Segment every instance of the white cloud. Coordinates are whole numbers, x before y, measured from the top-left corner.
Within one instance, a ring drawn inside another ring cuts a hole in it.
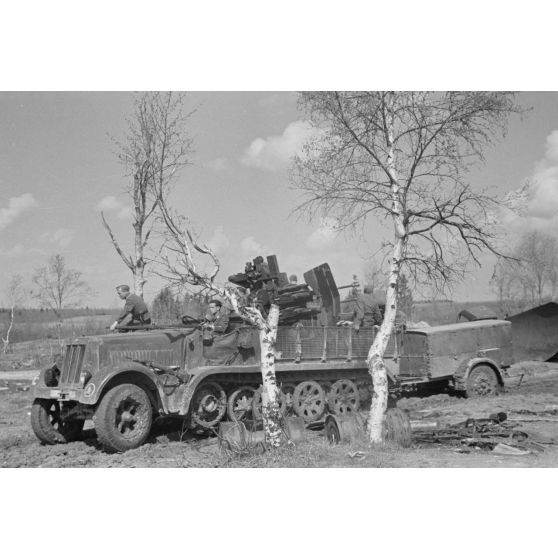
[[[215,230],[212,237],[207,243],[208,247],[217,255],[222,255],[226,252],[230,245],[230,242],[228,238],[224,233],[224,229],[223,226],[218,226]]]
[[[336,227],[336,220],[329,218],[325,218],[320,227],[319,227],[310,234],[305,243],[308,248],[315,251],[321,251],[331,246],[338,234]]]
[[[8,257],[15,257],[21,255],[25,252],[23,245],[19,244],[15,244],[12,248],[6,249],[0,249],[0,255]]]
[[[505,198],[506,208],[502,210],[501,215],[506,225],[516,232],[531,228],[539,229],[548,233],[558,235],[558,130],[554,130],[546,137],[545,156],[535,163],[535,170],[522,187],[509,193]]]
[[[309,122],[297,121],[289,124],[280,136],[268,136],[266,139],[260,138],[255,139],[245,151],[241,161],[245,166],[254,167],[271,171],[279,169],[285,166],[294,155],[301,153],[303,147],[307,140],[316,135],[316,129],[311,126]]]
[[[101,211],[117,211],[122,209],[123,205],[116,197],[111,195],[112,196],[107,196],[102,199],[98,204],[97,209]]]
[[[26,193],[18,197],[13,197],[9,199],[8,206],[5,208],[0,208],[0,231],[6,227],[23,213],[33,207],[38,206],[38,203],[31,193]]]
[[[57,248],[64,248],[68,247],[71,243],[74,237],[74,231],[67,229],[61,228],[52,233],[47,232],[41,235],[40,238],[41,242],[46,244],[50,244]]]
[[[243,256],[250,258],[254,258],[258,256],[263,256],[264,258],[268,255],[273,253],[271,249],[266,246],[259,243],[252,235],[243,239],[240,244]]]

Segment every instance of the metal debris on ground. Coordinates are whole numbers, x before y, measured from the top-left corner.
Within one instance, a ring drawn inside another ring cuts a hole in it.
[[[490,415],[486,418],[475,419],[471,418],[455,425],[444,427],[434,427],[435,421],[427,421],[423,420],[411,421],[413,432],[413,441],[420,443],[429,443],[446,444],[460,446],[453,450],[458,453],[470,453],[469,448],[480,450],[491,451],[499,455],[527,455],[531,453],[544,451],[544,445],[528,438],[528,434],[517,429],[517,424],[510,424],[506,413],[498,412]]]
[[[352,459],[356,459],[360,461],[365,459],[367,455],[367,454],[361,451],[353,451],[355,452],[350,452],[346,455]]]

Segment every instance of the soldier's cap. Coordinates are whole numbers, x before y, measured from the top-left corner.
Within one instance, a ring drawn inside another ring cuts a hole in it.
[[[372,294],[374,290],[372,285],[365,285],[363,288],[363,293],[366,294]]]
[[[210,300],[209,304],[215,304],[220,307],[222,307],[222,302],[220,300],[216,299],[211,299],[213,300]]]
[[[130,286],[125,284],[121,284],[123,285],[118,285],[116,288],[117,291],[129,292],[130,290]]]

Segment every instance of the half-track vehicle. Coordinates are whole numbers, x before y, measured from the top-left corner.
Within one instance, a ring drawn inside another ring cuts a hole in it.
[[[261,382],[259,336],[255,327],[231,320],[231,332],[208,339],[196,318],[184,317],[183,323],[171,326],[150,326],[125,332],[79,338],[66,345],[62,361],[42,371],[35,380],[31,420],[33,430],[41,442],[51,444],[73,441],[79,437],[86,420],[93,419],[98,440],[108,451],[124,451],[140,446],[148,438],[154,419],[158,417],[181,417],[188,429],[212,431],[224,420],[257,422],[261,417]],[[339,292],[328,265],[324,264],[306,273],[304,285],[290,285],[278,280],[279,270],[263,270],[273,279],[274,287],[264,286],[266,293],[260,293],[262,306],[282,298],[286,321],[279,325],[276,346],[276,377],[281,390],[282,412],[301,416],[307,424],[319,422],[327,414],[352,413],[369,405],[371,398],[371,380],[365,359],[376,333],[375,328],[362,327],[358,333],[351,327],[337,326],[341,311]],[[483,320],[446,326],[398,330],[391,338],[386,355],[391,394],[395,395],[429,381],[443,383],[470,396],[491,395],[503,384],[503,370],[511,364],[511,323],[501,320]],[[240,283],[249,279],[238,275],[230,277]],[[270,257],[267,264],[273,269],[274,259]]]

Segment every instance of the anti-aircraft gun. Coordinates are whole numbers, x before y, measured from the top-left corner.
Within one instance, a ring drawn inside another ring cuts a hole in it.
[[[69,442],[78,438],[86,420],[93,419],[98,440],[108,451],[125,451],[142,445],[148,438],[154,417],[180,416],[188,429],[212,431],[224,420],[258,422],[261,418],[261,375],[258,331],[252,326],[231,320],[231,331],[214,338],[211,344],[205,344],[202,330],[193,322],[166,327],[154,326],[128,332],[78,338],[67,344],[62,362],[43,370],[33,383],[32,428],[37,437],[45,444]],[[375,335],[375,329],[363,327],[358,333],[350,327],[337,325],[340,314],[339,292],[327,263],[304,273],[305,284],[289,284],[286,274],[280,272],[275,256],[269,256],[265,262],[261,256],[246,265],[245,271],[228,279],[248,292],[265,312],[273,301],[280,305],[280,321],[275,348],[277,377],[283,414],[296,414],[308,424],[319,422],[327,414],[345,415],[367,407],[371,398],[371,379],[366,361],[367,354]],[[437,382],[472,395],[491,395],[502,382],[502,372],[511,362],[511,323],[499,320],[473,322],[405,331],[398,342],[392,337],[384,354],[391,385],[411,387],[425,382]]]
[[[276,255],[267,256],[267,263],[261,255],[246,264],[244,272],[229,276],[229,281],[247,290],[250,296],[265,316],[273,302],[280,307],[279,325],[286,326],[305,321],[322,325],[333,325],[339,317],[340,309],[339,293],[331,272],[329,265],[325,263],[312,269],[304,274],[305,283],[300,284],[289,282],[288,278],[286,273],[280,272]]]

